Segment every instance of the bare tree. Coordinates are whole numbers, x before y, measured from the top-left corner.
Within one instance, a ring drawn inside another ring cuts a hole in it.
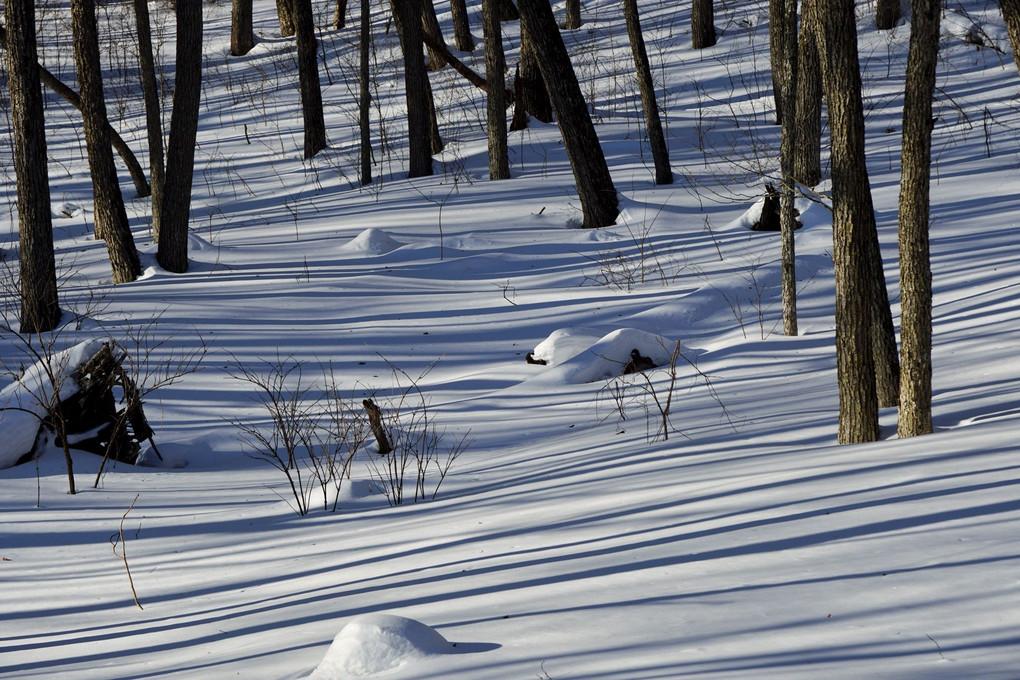
[[[824,87],[829,113],[832,149],[833,255],[836,282],[836,347],[839,412],[838,441],[843,444],[878,440],[878,404],[871,327],[871,298],[873,291],[869,281],[872,271],[868,261],[868,232],[874,230],[874,213],[865,161],[863,111],[853,0],[830,0],[822,22],[822,52],[825,58]]]
[[[782,107],[785,100],[784,88],[790,87],[788,80],[789,74],[783,69],[783,56],[786,52],[788,43],[796,38],[796,28],[791,35],[789,23],[786,19],[786,0],[769,0],[769,22],[770,60],[776,116],[775,124],[781,124],[784,113]]]
[[[231,44],[230,51],[232,55],[237,56],[245,55],[254,47],[255,41],[253,29],[253,0],[232,0],[231,19]]]
[[[140,264],[131,233],[114,163],[109,137],[106,133],[109,126],[106,112],[94,0],[71,0],[71,22],[76,68],[81,90],[82,117],[94,197],[95,236],[106,241],[115,284],[135,280],[141,273]]]
[[[999,6],[1006,25],[1013,54],[1016,68],[1020,71],[1020,0],[999,0]]]
[[[294,0],[276,0],[276,4],[279,26],[282,37],[289,37],[295,34]]]
[[[579,29],[581,25],[580,6],[580,0],[566,0],[565,7],[565,18],[563,28],[569,30]]]
[[[903,116],[902,171],[899,201],[899,245],[901,280],[901,340],[898,436],[907,437],[931,433],[933,429],[931,409],[932,397],[932,280],[928,233],[929,225],[932,113],[932,96],[934,91],[940,23],[941,0],[911,0],[911,29]]]
[[[798,135],[796,113],[798,83],[797,4],[796,0],[783,0],[780,18],[784,25],[779,31],[785,37],[776,44],[782,50],[778,57],[779,66],[786,74],[780,94],[781,98],[778,108],[784,112],[782,119],[780,162],[782,179],[780,205],[780,225],[782,246],[781,267],[782,299],[784,334],[788,336],[796,336],[798,332],[796,290],[795,245],[794,234],[796,230],[794,172],[794,157]],[[777,27],[773,26],[769,30],[776,31]]]
[[[154,236],[158,240],[165,180],[162,117],[151,37],[151,27],[147,0],[134,0],[134,4],[138,42],[139,66],[145,112],[151,183],[151,204],[153,231]]]
[[[601,147],[563,40],[556,26],[550,4],[544,0],[518,0],[518,8],[523,26],[533,37],[540,68],[549,93],[576,182],[583,215],[583,227],[596,228],[612,225],[619,214],[617,194]]]
[[[158,242],[157,261],[167,272],[182,273],[187,270],[187,242],[190,214],[191,194],[201,92],[202,62],[202,6],[200,0],[178,0],[176,4],[177,27],[176,50],[176,76],[167,153],[166,178],[161,214],[161,227]]]
[[[294,9],[299,77],[299,87],[301,96],[304,127],[304,158],[309,159],[326,147],[326,137],[324,116],[318,68],[317,45],[311,0],[292,0]]]
[[[428,70],[439,70],[448,64],[442,50],[432,46],[445,43],[438,20],[433,0],[420,0],[421,16],[423,34],[429,35],[433,39],[426,42],[426,49],[429,59]]]
[[[450,0],[451,11],[454,31],[454,44],[458,50],[469,52],[473,51],[475,46],[474,40],[471,34],[466,4],[466,0]]]
[[[50,193],[46,161],[45,125],[38,68],[34,5],[33,0],[5,0],[5,23],[11,29],[6,41],[8,60],[7,66],[12,114],[12,130],[17,191],[20,253],[19,257],[21,309],[20,318],[20,333],[27,335],[38,334],[55,328],[60,320],[53,245]]]
[[[660,185],[670,184],[674,181],[669,163],[668,150],[663,132],[656,99],[650,65],[641,29],[636,0],[624,0],[624,13],[645,117],[648,137],[655,170],[655,184]]]
[[[346,16],[348,0],[337,0],[334,15],[333,28],[337,30],[344,28],[346,25]]]
[[[881,30],[888,30],[894,27],[901,16],[900,0],[876,0],[876,27]]]
[[[485,57],[486,79],[488,83],[487,108],[487,133],[490,180],[506,179],[510,178],[507,144],[506,100],[505,79],[505,59],[502,41],[502,31],[495,0],[482,0],[482,16]]]
[[[367,0],[361,0],[360,15],[359,54],[359,121],[360,143],[360,183],[364,186],[372,183],[372,163],[370,107],[371,102],[370,83],[370,50],[372,37],[371,30],[371,9]]]
[[[539,60],[530,34],[522,22],[520,29],[520,43],[518,68],[514,81],[514,113],[510,128],[512,130],[520,130],[527,127],[529,115],[539,121],[549,124],[553,119],[552,107],[539,65]]]
[[[714,15],[713,0],[693,0],[691,17],[692,45],[693,49],[702,49],[714,46],[718,42],[714,22]]]
[[[796,137],[793,161],[793,176],[796,181],[808,187],[815,187],[821,179],[820,151],[821,147],[822,75],[818,47],[819,15],[819,0],[803,0],[801,6],[801,25],[797,47],[797,82],[794,108]]]
[[[430,90],[427,73],[422,56],[422,32],[420,0],[391,0],[394,15],[403,52],[405,84],[405,94],[407,106],[409,154],[409,177],[431,176],[432,172],[431,139],[430,108]]]

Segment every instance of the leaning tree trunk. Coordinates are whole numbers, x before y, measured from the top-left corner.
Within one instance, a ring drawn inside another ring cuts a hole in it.
[[[457,49],[462,51],[469,52],[473,51],[475,46],[474,39],[470,31],[469,19],[466,4],[466,0],[450,0],[452,19],[454,31],[454,44]]]
[[[655,184],[660,185],[672,184],[673,180],[667,148],[658,109],[650,66],[641,29],[636,0],[624,0],[624,12],[644,113],[651,152],[655,169]]]
[[[528,115],[544,123],[551,123],[553,119],[553,112],[547,89],[541,73],[538,57],[530,34],[522,22],[520,29],[520,44],[518,69],[514,81],[514,113],[510,128],[513,132],[528,127]]]
[[[869,182],[865,163],[863,109],[853,0],[830,0],[822,24],[822,51],[827,64],[824,70],[824,89],[829,112],[832,152],[833,256],[836,284],[836,349],[839,410],[838,442],[845,444],[878,440],[879,435],[875,369],[871,334],[873,289],[870,283],[873,273],[869,265],[868,231],[874,231],[874,216]]]
[[[999,6],[1007,28],[1015,66],[1020,72],[1020,0],[999,0]]]
[[[782,120],[780,162],[782,178],[780,205],[781,255],[781,281],[784,335],[796,336],[798,332],[796,290],[795,243],[794,234],[796,228],[794,170],[794,156],[797,145],[796,93],[799,87],[797,68],[798,63],[796,34],[797,18],[797,0],[784,0],[782,18],[785,25],[782,30],[793,39],[782,41],[783,52],[778,60],[786,74],[785,85],[781,91],[782,96],[781,107],[785,114]]]
[[[583,215],[583,227],[595,228],[613,225],[619,214],[617,194],[597,135],[562,38],[556,26],[550,4],[544,0],[519,0],[518,5],[523,26],[533,37],[541,71],[548,90],[576,182]]]
[[[569,30],[579,29],[581,25],[580,6],[580,0],[566,0],[565,13],[565,18],[563,28]]]
[[[5,21],[11,30],[6,42],[8,57],[7,68],[12,115],[11,130],[13,140],[19,226],[20,314],[20,332],[29,336],[55,329],[61,318],[58,300],[53,243],[49,184],[46,161],[45,122],[38,68],[34,5],[33,0],[5,0]],[[73,489],[73,474],[69,478]]]
[[[94,195],[95,236],[106,241],[114,283],[134,281],[142,272],[130,228],[120,188],[107,129],[108,125],[102,80],[97,25],[94,0],[71,0],[71,24],[74,47],[74,58],[81,91],[82,118]]]
[[[714,25],[714,15],[713,0],[693,0],[691,20],[692,36],[692,47],[697,50],[715,46],[717,39],[716,31]]]
[[[157,261],[167,272],[182,273],[188,270],[187,249],[191,194],[201,92],[202,58],[202,7],[200,2],[179,0],[177,4],[176,77],[167,153],[166,178],[161,215],[161,228],[158,242]]]
[[[821,181],[821,166],[820,157],[822,128],[821,121],[822,87],[821,64],[818,51],[819,9],[819,0],[803,0],[801,12],[801,27],[797,49],[797,82],[794,107],[796,138],[793,161],[793,176],[796,181],[808,187],[815,187]]]
[[[930,173],[931,164],[932,104],[937,63],[941,0],[911,0],[911,34],[907,69],[903,119],[902,172],[899,202],[899,245],[901,280],[901,347],[898,434],[901,438],[932,433],[932,279],[929,244]]]
[[[147,0],[134,0],[138,41],[139,66],[145,112],[151,183],[151,205],[153,232],[154,237],[158,242],[163,195],[165,180],[162,117],[151,37],[151,28]]]
[[[433,0],[420,0],[422,31],[432,37],[434,43],[445,43],[438,20],[433,2]],[[428,66],[428,70],[434,71],[439,70],[448,64],[441,51],[434,48],[430,45],[426,43],[426,49],[429,59]]]
[[[232,0],[231,21],[231,44],[230,51],[233,56],[244,56],[254,47],[255,41],[253,30],[253,0]]]
[[[311,0],[292,0],[294,7],[299,77],[299,87],[301,96],[304,127],[304,145],[303,154],[305,159],[309,159],[326,147],[326,136],[322,98],[318,67],[317,46]]]
[[[364,186],[372,183],[372,161],[370,108],[371,100],[370,87],[371,83],[370,76],[371,18],[371,9],[367,0],[362,0],[360,10],[359,59],[359,121],[360,143],[360,183]]]
[[[409,160],[409,178],[430,176],[432,172],[431,138],[432,128],[429,115],[430,103],[428,76],[422,56],[422,32],[420,0],[391,0],[403,52],[408,128]]]
[[[490,180],[506,179],[510,178],[507,144],[506,100],[505,79],[505,57],[502,42],[502,31],[495,0],[482,0],[482,16],[485,57],[486,79],[488,83],[487,106],[487,134]]]

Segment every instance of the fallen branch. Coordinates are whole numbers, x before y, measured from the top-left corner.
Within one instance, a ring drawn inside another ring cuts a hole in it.
[[[122,516],[119,528],[119,533],[111,535],[111,543],[113,547],[113,554],[123,561],[134,601],[140,610],[144,610],[139,601],[133,582],[126,554],[126,543],[123,530],[125,521],[127,516],[133,508],[140,494],[136,495],[129,507]],[[119,542],[121,549],[119,554],[117,548]]]

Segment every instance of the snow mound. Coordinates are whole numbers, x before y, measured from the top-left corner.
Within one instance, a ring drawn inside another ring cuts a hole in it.
[[[358,617],[347,623],[336,636],[323,659],[310,676],[311,680],[339,680],[355,677],[366,677],[390,671],[430,656],[454,653],[453,645],[434,629],[416,620],[389,614],[371,614]]]
[[[353,239],[340,248],[345,252],[352,252],[369,255],[384,255],[405,245],[391,237],[387,232],[376,228],[370,228],[363,231]]]
[[[21,456],[31,450],[41,422],[46,414],[46,407],[51,401],[54,387],[58,388],[58,397],[61,401],[71,396],[77,389],[77,385],[70,378],[70,373],[98,351],[103,343],[98,340],[88,340],[50,356],[47,363],[38,362],[27,369],[21,378],[0,391],[0,431],[4,432],[0,440],[0,469],[13,466]]]
[[[675,342],[663,336],[632,328],[618,329],[595,339],[592,329],[581,328],[573,329],[568,328],[555,331],[535,348],[534,355],[551,362],[555,367],[541,373],[537,379],[572,384],[587,383],[619,376],[631,357],[631,351],[635,349],[658,365],[668,365]]]

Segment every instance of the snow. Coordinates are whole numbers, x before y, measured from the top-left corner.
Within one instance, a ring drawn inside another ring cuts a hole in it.
[[[134,198],[126,172],[120,175],[145,276],[112,287],[104,243],[94,240],[91,188],[75,112],[46,95],[56,249],[67,325],[48,339],[58,351],[102,338],[151,338],[136,357],[154,372],[186,351],[209,350],[199,370],[145,397],[162,466],[111,465],[100,478],[95,455],[73,452],[77,495],[69,495],[62,453],[48,444],[38,462],[0,470],[0,678],[255,678],[362,677],[431,679],[532,678],[603,680],[1014,679],[1020,666],[1020,466],[1017,462],[1020,208],[1019,77],[1003,37],[1000,52],[964,41],[973,26],[1002,37],[995,2],[967,0],[946,11],[935,103],[932,210],[934,435],[898,440],[895,409],[882,410],[880,442],[838,446],[829,184],[798,204],[804,226],[796,233],[800,335],[781,336],[779,236],[746,229],[768,181],[777,179],[779,136],[771,100],[766,4],[741,1],[715,7],[720,44],[698,53],[689,48],[689,6],[663,0],[640,3],[677,184],[655,187],[619,2],[584,2],[583,29],[565,33],[621,198],[621,218],[609,228],[583,231],[572,175],[555,124],[511,134],[511,180],[488,182],[483,95],[447,70],[431,74],[446,147],[432,177],[407,180],[400,53],[375,3],[374,183],[357,184],[356,29],[320,31],[329,149],[304,161],[292,41],[278,37],[274,2],[255,0],[258,47],[246,58],[227,57],[229,3],[206,3],[206,61],[187,274],[170,274],[156,264],[146,200]],[[405,393],[425,401],[444,450],[466,435],[471,444],[452,464],[434,500],[390,506],[375,473],[374,442],[359,448],[334,514],[313,499],[308,516],[296,516],[282,472],[245,455],[234,421],[268,425],[249,384],[228,377],[231,367],[260,371],[276,361],[300,363],[309,406],[323,396],[322,367],[355,405],[370,396],[387,410]],[[902,95],[910,22],[884,32],[874,29],[872,6],[861,2],[859,18],[870,176],[895,321],[900,315],[896,223]],[[145,129],[133,84],[110,80],[115,124],[144,163]],[[39,33],[47,66],[74,81],[60,12],[41,13]],[[36,363],[9,334],[0,333],[0,359],[14,371]],[[8,136],[0,135],[0,195],[15,205]],[[661,365],[639,377],[618,375],[633,348]],[[17,219],[9,210],[0,268],[16,263]],[[4,410],[0,442],[9,447],[29,429]],[[111,4],[102,21],[121,22],[127,46],[134,17]],[[503,23],[511,69],[520,44],[516,24]],[[5,374],[4,399],[36,394]],[[674,384],[666,439],[657,403]],[[320,26],[328,24],[334,4],[315,1]],[[668,362],[678,340],[682,354],[671,377]],[[110,79],[136,70],[113,62]],[[483,71],[481,49],[463,58]],[[134,605],[123,554],[143,610]],[[444,33],[450,35],[449,14],[438,4]],[[160,44],[172,50],[172,19]],[[549,363],[526,364],[528,351]]]

